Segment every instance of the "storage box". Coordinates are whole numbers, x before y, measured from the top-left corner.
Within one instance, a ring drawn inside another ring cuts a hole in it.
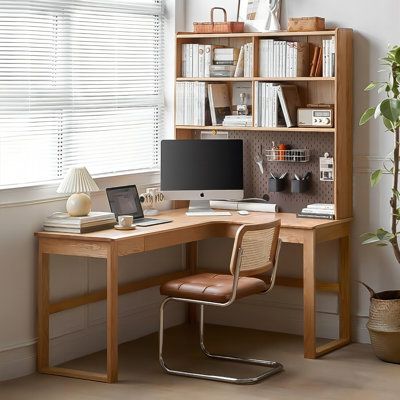
[[[299,18],[289,18],[288,23],[288,31],[316,31],[325,30],[325,18],[317,17],[303,17]]]
[[[244,32],[244,22],[235,22],[227,21],[227,14],[225,9],[220,7],[215,7],[211,9],[210,18],[211,22],[197,22],[193,23],[195,33],[240,33]],[[214,22],[214,11],[218,9],[222,10],[224,14],[224,22]]]

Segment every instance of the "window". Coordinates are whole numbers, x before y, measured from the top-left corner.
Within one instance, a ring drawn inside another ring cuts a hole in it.
[[[1,0],[0,5],[0,188],[32,184],[61,178],[72,165],[85,165],[93,175],[158,168],[159,145],[163,114],[162,34],[163,26],[163,0]]]

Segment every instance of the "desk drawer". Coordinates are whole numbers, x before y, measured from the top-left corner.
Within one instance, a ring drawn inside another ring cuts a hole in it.
[[[119,242],[117,242],[118,252],[118,256],[123,256],[131,254],[144,252],[144,238],[142,237],[133,237]]]

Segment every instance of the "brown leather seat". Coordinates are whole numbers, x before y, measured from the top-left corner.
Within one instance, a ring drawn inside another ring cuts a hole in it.
[[[160,293],[167,296],[183,298],[195,300],[223,303],[227,302],[230,298],[232,293],[233,276],[231,275],[208,273],[202,273],[181,278],[167,282],[160,287]],[[236,297],[239,298],[263,292],[269,287],[263,280],[252,277],[240,277],[238,283]]]

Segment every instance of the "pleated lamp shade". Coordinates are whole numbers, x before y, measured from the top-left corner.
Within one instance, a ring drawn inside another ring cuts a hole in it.
[[[97,185],[85,167],[72,167],[65,176],[57,189],[57,193],[87,193],[96,191],[100,191]]]

